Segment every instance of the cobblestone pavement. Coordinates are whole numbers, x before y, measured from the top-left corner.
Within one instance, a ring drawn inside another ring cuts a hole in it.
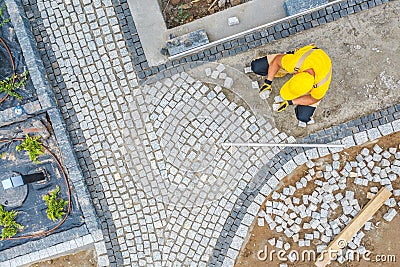
[[[245,148],[237,151],[216,147],[215,143],[227,141],[280,141],[287,136],[279,133],[264,119],[255,117],[251,111],[227,99],[220,86],[207,85],[183,72],[139,89],[138,84],[115,11],[110,1],[38,1],[36,5],[31,5],[27,12],[39,12],[41,21],[35,21],[42,37],[51,44],[47,53],[61,85],[57,94],[60,106],[72,133],[76,148],[84,157],[83,168],[92,169],[91,173],[86,173],[87,182],[104,228],[104,233],[111,264],[168,265],[178,262],[197,265],[207,263],[217,239],[233,204],[248,181],[277,151],[265,154],[259,149]],[[226,89],[234,86],[234,77],[223,76],[224,65],[218,65],[211,75],[222,78]],[[78,137],[74,140],[74,131]]]
[[[181,66],[168,71],[171,77],[149,81],[139,88],[138,79],[135,73],[135,64],[128,49],[134,33],[121,24],[126,3],[112,2],[108,0],[81,0],[34,1],[24,0],[27,15],[30,19],[62,112],[67,124],[102,226],[109,259],[103,259],[98,265],[127,266],[166,266],[179,265],[206,266],[213,255],[212,263],[222,262],[226,255],[220,255],[213,249],[227,251],[242,221],[243,215],[235,222],[236,214],[244,214],[256,195],[249,197],[243,191],[249,191],[249,184],[255,188],[261,184],[256,181],[258,176],[265,180],[265,165],[282,152],[277,148],[270,150],[249,148],[231,149],[222,147],[219,142],[294,142],[292,138],[274,128],[271,118],[260,116],[246,104],[246,100],[235,94],[235,84],[239,78],[226,72],[224,65],[208,63],[205,73],[211,80],[191,74],[196,65]],[[269,182],[270,187],[279,180],[275,178]],[[221,246],[220,238],[228,240]]]
[[[109,258],[99,259],[99,265],[120,265],[124,262],[130,265],[130,255],[139,257],[142,265],[146,257],[150,257],[150,236],[141,233],[138,221],[146,229],[143,210],[137,212],[124,210],[121,214],[115,208],[128,198],[127,189],[132,190],[122,178],[124,164],[121,153],[118,148],[123,142],[121,129],[125,127],[124,113],[128,108],[127,101],[132,100],[131,89],[138,86],[127,45],[112,2],[104,1],[24,1],[25,11],[32,24],[32,28],[38,42],[39,49],[69,131],[74,145],[102,226]],[[144,191],[133,191],[137,199]],[[132,258],[133,262],[139,263],[139,259]],[[153,203],[145,205],[156,205]]]
[[[228,99],[228,92],[232,92],[234,85],[234,80],[238,80],[242,77],[228,77],[223,64],[207,63],[205,70],[215,83],[206,83],[193,77],[184,71],[150,85],[145,85],[142,89],[132,92],[137,102],[131,102],[129,111],[133,118],[137,118],[126,133],[125,143],[128,153],[124,153],[126,163],[135,163],[129,167],[130,173],[136,184],[142,184],[144,191],[165,204],[183,207],[199,207],[219,199],[223,196],[229,197],[239,181],[244,180],[247,184],[252,176],[274,156],[276,150],[265,153],[266,149],[243,147],[238,149],[221,146],[223,142],[239,143],[252,142],[277,142],[284,141],[287,136],[272,127],[272,121],[268,121],[262,117],[256,117],[245,100],[237,96],[236,102]],[[204,65],[199,68],[191,68],[191,73],[198,73],[204,70]],[[139,148],[136,144],[140,142],[148,147],[146,151]],[[139,159],[142,154],[147,154],[147,163]],[[218,82],[225,86],[220,86]]]
[[[252,112],[228,99],[221,86],[213,84],[205,84],[200,80],[195,79],[184,72],[146,86],[139,90],[135,89],[133,93],[137,101],[130,103],[130,113],[135,119],[125,132],[126,153],[124,155],[130,175],[125,178],[140,188],[144,188],[145,196],[151,202],[155,201],[159,206],[150,213],[157,234],[155,238],[161,253],[161,265],[169,265],[181,263],[187,265],[206,265],[233,205],[244,187],[250,180],[279,150],[270,150],[267,154],[264,149],[257,148],[227,149],[218,145],[222,142],[277,142],[286,141],[286,135],[273,128],[271,123],[262,118],[256,118]],[[224,77],[224,84],[228,87],[234,86],[233,78],[224,75],[224,65],[211,64],[209,70],[217,77]],[[148,209],[142,201],[142,207],[134,204],[135,212]],[[136,191],[130,191],[130,198],[135,198]],[[147,157],[139,156],[147,153]]]

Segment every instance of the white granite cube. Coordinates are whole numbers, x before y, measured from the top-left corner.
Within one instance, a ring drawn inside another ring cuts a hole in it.
[[[293,236],[294,233],[293,232],[291,229],[288,228],[284,230],[284,234],[288,237],[289,237],[289,238]]]
[[[248,74],[246,73],[252,73],[252,71],[251,67],[245,67],[244,69],[244,73]]]
[[[305,239],[312,240],[314,239],[314,235],[312,234],[305,234]]]
[[[290,247],[291,247],[289,243],[286,242],[284,245],[284,250],[286,250],[286,251],[290,249]],[[287,265],[286,264],[286,266],[287,266]]]
[[[319,239],[320,237],[320,232],[318,231],[313,231],[313,238],[315,239]]]
[[[382,154],[382,156],[386,159],[390,158],[391,157],[391,153],[387,151],[384,151]]]
[[[267,241],[271,246],[275,246],[276,242],[276,240],[277,239],[274,238],[270,239]]]
[[[276,241],[276,247],[282,249],[283,247],[283,241],[279,239]]]
[[[396,205],[396,200],[393,198],[389,198],[384,204],[390,207],[395,207]]]
[[[373,148],[374,152],[380,154],[383,150],[380,146],[376,144]]]
[[[329,243],[331,240],[328,236],[324,235],[321,236],[321,241],[325,243]]]
[[[299,240],[299,234],[297,233],[298,234],[294,234],[292,237],[293,240],[296,244]]]
[[[327,248],[327,245],[317,245],[316,249],[317,251],[317,253],[321,253],[323,251]]]

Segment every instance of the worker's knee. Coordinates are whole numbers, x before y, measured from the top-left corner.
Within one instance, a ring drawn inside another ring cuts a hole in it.
[[[310,121],[313,115],[316,108],[314,107],[309,106],[297,105],[295,109],[296,116],[298,120],[306,123]]]

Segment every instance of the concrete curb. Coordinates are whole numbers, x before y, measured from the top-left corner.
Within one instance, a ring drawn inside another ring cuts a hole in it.
[[[272,42],[295,34],[339,19],[348,15],[357,13],[394,0],[355,0],[335,1],[319,9],[310,10],[282,20],[268,24],[252,30],[248,30],[245,34],[237,34],[239,36],[229,37],[222,43],[215,44],[193,50],[184,55],[172,58],[167,63],[152,67],[150,67],[145,57],[138,33],[126,0],[113,0],[116,7],[120,10],[120,14],[124,14],[125,19],[123,21],[119,16],[120,24],[126,28],[124,32],[139,79],[143,80],[151,76],[155,75],[159,72],[166,69],[171,70],[181,64],[196,61],[215,61],[225,57],[229,57]]]
[[[88,231],[84,224],[83,226],[66,231],[54,234],[16,246],[6,250],[1,251],[0,256],[0,267],[7,266],[19,266],[52,257],[56,255],[79,249],[81,246],[86,245],[93,244],[93,239],[92,235]]]

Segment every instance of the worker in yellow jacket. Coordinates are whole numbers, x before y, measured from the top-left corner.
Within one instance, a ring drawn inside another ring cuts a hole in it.
[[[264,99],[272,92],[272,82],[278,72],[283,71],[294,74],[292,78],[284,84],[280,90],[280,94],[284,101],[280,105],[277,111],[282,112],[290,105],[296,105],[295,110],[296,116],[299,121],[299,126],[305,127],[306,123],[310,124],[314,122],[312,118],[316,107],[321,99],[325,96],[330,84],[332,76],[332,65],[331,60],[327,54],[321,49],[312,44],[298,49],[295,51],[276,55],[271,62],[267,62],[267,70],[261,70],[259,64],[252,64],[252,68],[255,73],[264,74],[267,76],[260,90],[260,97]]]

